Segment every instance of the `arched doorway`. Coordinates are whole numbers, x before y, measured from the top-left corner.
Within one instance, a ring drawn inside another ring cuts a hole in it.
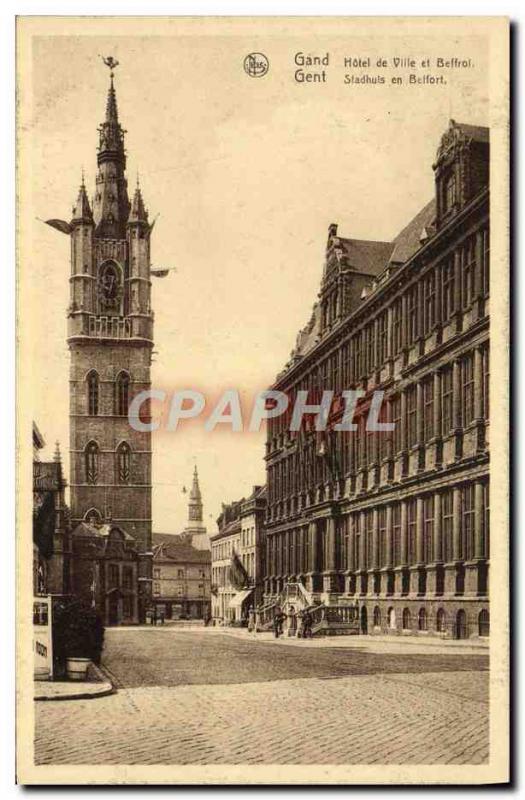
[[[368,634],[368,627],[367,610],[365,606],[361,607],[360,620],[360,630],[361,634]]]
[[[436,624],[436,628],[437,632],[442,633],[446,633],[446,614],[443,608],[440,608],[437,613]]]
[[[467,629],[467,619],[465,611],[461,609],[457,612],[456,619],[456,639],[466,639],[468,634]]]

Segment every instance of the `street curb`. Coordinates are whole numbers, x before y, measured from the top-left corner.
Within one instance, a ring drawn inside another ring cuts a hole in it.
[[[393,644],[405,644],[409,646],[416,646],[441,647],[451,653],[457,650],[464,650],[474,654],[491,652],[488,644],[469,643],[463,644],[451,644],[457,640],[441,640],[415,636],[403,636],[382,637],[372,635],[365,637],[361,636],[343,637],[323,637],[323,647],[313,646],[312,649],[322,649],[330,647],[330,640],[352,639],[353,643],[361,639],[362,643]],[[284,637],[277,639],[273,637],[263,638],[243,636],[234,629],[224,627],[219,630],[223,634],[254,643],[263,643],[284,646],[298,646],[305,649],[309,649],[303,640],[298,640],[294,637]],[[347,648],[335,645],[338,649],[353,649],[351,645]],[[321,636],[315,640],[320,641]],[[298,645],[298,641],[302,642]]]
[[[67,700],[77,700],[94,699],[107,696],[116,693],[117,690],[109,675],[99,666],[92,663],[90,668],[95,672],[100,680],[100,690],[88,692],[84,691],[71,692],[71,693],[53,696],[39,695],[35,693],[34,702],[53,702]]]
[[[61,695],[52,697],[35,695],[34,700],[36,702],[54,702],[66,700],[76,700],[95,699],[113,694],[115,691],[112,686],[104,686],[104,688],[95,693],[82,692],[78,693]]]

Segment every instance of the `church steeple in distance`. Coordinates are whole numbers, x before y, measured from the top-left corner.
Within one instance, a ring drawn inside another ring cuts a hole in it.
[[[200,550],[206,550],[210,548],[209,538],[207,534],[207,530],[203,522],[203,506],[198,474],[196,465],[194,469],[192,486],[189,497],[188,508],[188,522],[186,527],[184,533],[190,536],[193,547]]]
[[[197,466],[195,465],[194,470],[192,487],[189,498],[188,509],[188,528],[193,527],[198,527],[202,526],[203,516],[203,510],[202,497],[199,484]]]

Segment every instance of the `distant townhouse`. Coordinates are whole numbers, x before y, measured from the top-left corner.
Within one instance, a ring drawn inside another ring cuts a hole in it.
[[[249,611],[257,606],[262,598],[263,584],[265,543],[264,536],[264,521],[266,510],[266,487],[255,486],[249,497],[224,506],[217,522],[219,530],[211,539],[212,565],[212,617],[216,623],[233,624],[241,624],[247,621]]]

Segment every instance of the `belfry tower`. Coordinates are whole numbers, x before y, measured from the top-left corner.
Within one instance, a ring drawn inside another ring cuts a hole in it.
[[[114,81],[115,60],[109,58],[104,61],[110,68],[110,80],[104,120],[100,126],[95,192],[91,209],[83,177],[71,221],[71,256],[70,305],[68,311],[68,344],[71,356],[70,379],[70,477],[72,525],[88,521],[101,526],[108,524],[119,527],[126,542],[134,540],[138,552],[139,614],[142,618],[151,588],[151,433],[135,430],[128,421],[128,406],[135,394],[150,387],[150,370],[153,341],[153,315],[150,302],[150,225],[138,182],[131,204],[128,198],[124,131],[119,122]]]

